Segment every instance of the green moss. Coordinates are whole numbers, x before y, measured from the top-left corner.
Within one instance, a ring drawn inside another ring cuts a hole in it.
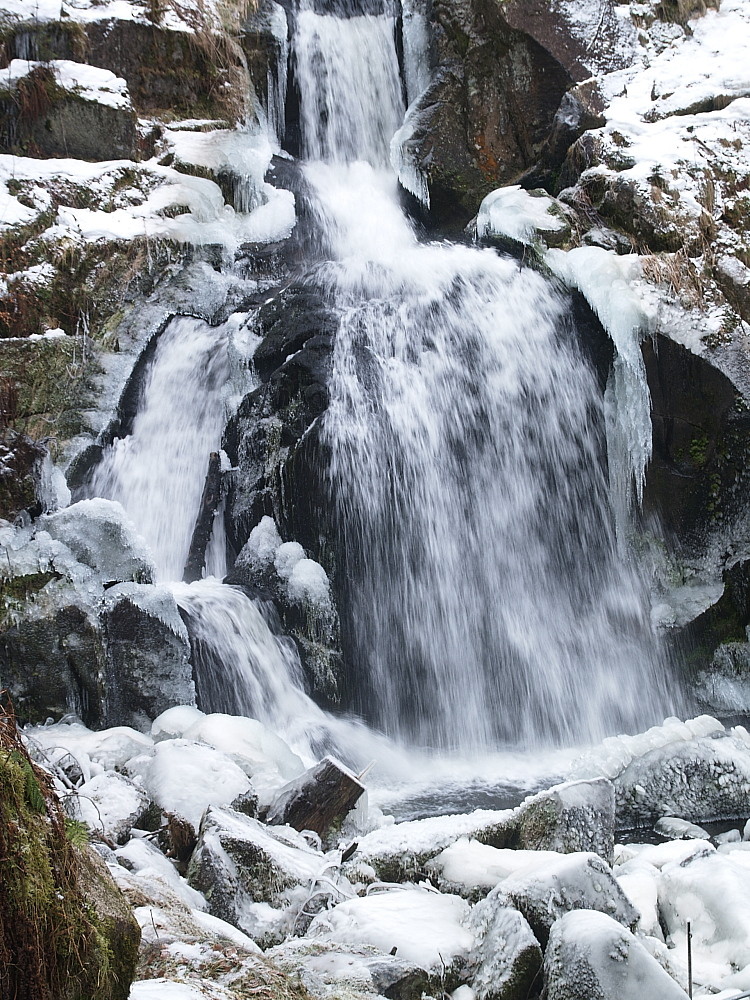
[[[4,862],[0,867],[0,995],[25,1000],[118,1000],[127,996],[127,982],[113,989],[111,938],[94,909],[87,902],[79,884],[80,857],[67,835],[60,807],[47,778],[29,759],[7,714],[0,715],[0,854]]]

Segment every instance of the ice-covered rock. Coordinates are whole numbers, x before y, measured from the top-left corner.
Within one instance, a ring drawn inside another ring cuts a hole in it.
[[[87,782],[93,774],[123,768],[130,759],[150,752],[153,746],[151,737],[125,726],[115,727],[101,731],[93,731],[79,723],[62,723],[28,728],[24,732],[31,754],[40,754],[42,762],[47,758],[56,763],[64,762],[67,757],[73,762],[81,775]]]
[[[744,714],[750,712],[750,643],[746,642],[722,643],[715,651],[709,668],[698,673],[695,686],[695,693],[700,703],[706,706],[712,711],[727,714]]]
[[[191,705],[176,705],[162,713],[153,721],[151,728],[151,735],[156,742],[167,739],[182,738],[191,727],[205,717],[205,713]]]
[[[687,995],[650,954],[632,933],[606,914],[586,910],[577,910],[563,915],[552,927],[545,956],[545,984],[547,1000],[658,1000],[686,1000]]]
[[[232,810],[212,807],[206,811],[200,828],[198,842],[189,864],[188,882],[206,896],[209,912],[238,927],[263,946],[277,943],[291,932],[295,914],[287,910],[292,900],[305,898],[302,887],[314,880],[325,863],[323,856],[310,848],[300,835],[289,829],[267,827],[256,820]]]
[[[173,863],[149,840],[142,837],[135,837],[116,850],[115,856],[120,865],[137,875],[141,882],[151,884],[155,880],[159,883],[164,883],[188,908],[201,910],[205,909],[206,904],[201,894],[187,884],[186,880],[178,873]]]
[[[517,810],[518,846],[525,849],[552,851],[562,853],[589,851],[597,853],[608,863],[612,862],[614,841],[615,807],[614,787],[607,778],[562,783],[526,799]]]
[[[274,964],[288,974],[298,977],[311,995],[322,1000],[335,996],[345,1000],[357,1000],[361,997],[387,996],[396,1000],[420,1000],[424,994],[429,995],[429,977],[424,969],[395,955],[384,954],[378,949],[364,945],[343,945],[333,942],[305,937],[288,940],[270,950],[267,954]]]
[[[494,190],[484,198],[480,206],[476,222],[478,236],[496,235],[505,236],[519,243],[529,244],[540,238],[544,241],[556,236],[559,240],[561,232],[570,228],[565,218],[566,208],[548,196],[523,190],[518,184]]]
[[[179,739],[157,743],[149,754],[136,757],[128,762],[127,771],[133,777],[139,779],[146,791],[162,810],[186,820],[197,830],[204,812],[211,805],[219,806],[227,805],[239,795],[251,789],[252,785],[246,773],[227,755],[211,747]]]
[[[359,839],[357,852],[347,868],[354,869],[368,868],[374,877],[390,882],[414,881],[420,879],[427,863],[460,838],[469,838],[491,846],[505,847],[512,837],[514,810],[476,810],[471,813],[428,818],[382,827]]]
[[[621,829],[650,825],[667,815],[698,823],[720,818],[746,815],[746,799],[750,791],[750,739],[743,728],[738,726],[728,733],[717,719],[705,715],[683,722],[674,718],[637,736],[622,736],[609,738],[573,765],[572,773],[578,777],[604,774],[614,782],[616,799],[616,826]]]
[[[624,893],[639,913],[636,930],[644,934],[663,940],[658,911],[658,891],[659,869],[654,865],[637,857],[614,869],[616,879]]]
[[[542,964],[542,950],[526,919],[516,909],[504,906],[500,898],[482,900],[472,909],[469,926],[476,940],[471,960],[474,968],[471,984],[477,1000],[513,1000],[518,997],[531,995],[534,986],[539,983]]]
[[[446,982],[457,986],[464,973],[464,968],[474,944],[474,937],[467,924],[470,911],[468,903],[459,897],[416,887],[406,887],[353,898],[315,916],[306,935],[314,939],[328,940],[347,945],[371,945],[386,954],[392,953],[434,975],[445,971]]]
[[[442,851],[425,866],[430,877],[435,879],[441,891],[456,892],[469,898],[483,896],[499,883],[513,875],[527,873],[559,859],[560,855],[556,852],[503,848],[496,848],[467,837],[461,837]]]
[[[73,552],[77,559],[97,572],[106,583],[123,582],[152,583],[154,578],[153,560],[142,539],[120,503],[100,498],[82,500],[66,508],[44,516],[39,522],[51,537],[64,543]]]
[[[638,921],[638,912],[619,886],[609,866],[597,855],[590,853],[575,853],[562,856],[530,872],[520,873],[509,878],[492,890],[488,898],[506,900],[525,916],[539,941],[545,945],[551,927],[555,920],[565,912],[578,909],[597,910],[607,914],[631,930]]]
[[[93,777],[78,787],[75,799],[77,806],[77,818],[86,823],[95,835],[101,835],[122,844],[129,836],[131,827],[140,826],[151,804],[149,797],[144,790],[125,776],[115,771],[106,771]]]
[[[655,833],[672,840],[686,839],[697,840],[710,840],[710,834],[701,827],[682,819],[671,816],[665,816],[658,820],[654,827]]]

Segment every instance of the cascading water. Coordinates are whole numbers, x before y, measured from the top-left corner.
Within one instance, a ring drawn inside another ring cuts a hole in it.
[[[93,494],[120,501],[150,546],[160,583],[182,579],[211,451],[218,451],[226,414],[223,392],[230,371],[227,347],[228,325],[214,328],[194,317],[180,316],[173,319],[161,335],[146,379],[131,434],[112,443],[94,475]]]
[[[299,15],[294,45],[306,170],[332,259],[317,275],[341,313],[324,432],[332,456],[329,477],[348,578],[349,660],[359,665],[360,709],[379,727],[402,740],[446,748],[578,740],[648,722],[669,704],[640,578],[618,550],[607,487],[602,401],[593,375],[576,346],[563,299],[540,276],[488,251],[445,245],[420,245],[398,206],[394,178],[387,169],[388,143],[403,114],[392,17],[361,16],[343,20],[306,11]]]
[[[421,245],[399,205],[396,177],[388,165],[391,140],[405,112],[391,15],[340,17],[298,10],[292,44],[306,174],[327,260],[311,262],[316,280],[340,316],[323,434],[331,455],[328,479],[348,585],[344,611],[350,663],[359,665],[360,714],[380,729],[411,745],[471,749],[584,740],[619,727],[640,726],[668,704],[648,623],[644,590],[635,569],[618,552],[607,490],[603,405],[594,377],[577,347],[565,299],[540,276],[488,250],[445,244]],[[94,492],[121,501],[152,548],[160,581],[168,582],[190,626],[198,691],[204,709],[251,713],[314,757],[332,746],[357,761],[388,758],[391,748],[362,725],[328,716],[306,696],[296,648],[271,630],[261,608],[239,589],[222,585],[224,537],[217,523],[203,581],[181,584],[210,451],[218,450],[231,378],[231,343],[236,321],[215,328],[190,317],[178,317],[161,333],[130,436],[108,449],[94,479]],[[424,65],[407,74],[411,91],[424,79]]]

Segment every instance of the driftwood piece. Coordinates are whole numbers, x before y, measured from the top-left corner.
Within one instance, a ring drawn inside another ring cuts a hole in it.
[[[204,565],[206,551],[211,534],[215,515],[218,509],[221,497],[221,464],[218,452],[212,452],[209,457],[209,462],[202,497],[197,516],[183,576],[184,582],[193,582],[200,579]]]
[[[281,790],[272,804],[266,817],[266,822],[270,824],[287,824],[298,830],[312,830],[322,838],[336,829],[366,789],[355,775],[332,757],[328,756]]]

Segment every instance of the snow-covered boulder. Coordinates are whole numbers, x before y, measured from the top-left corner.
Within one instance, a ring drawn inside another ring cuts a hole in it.
[[[251,782],[243,770],[228,756],[213,748],[185,740],[170,740],[156,744],[150,753],[138,756],[128,762],[126,770],[133,777],[140,781],[147,792],[163,811],[185,819],[196,831],[206,809],[212,805],[219,806],[228,805],[239,795],[252,789]]]
[[[198,842],[189,864],[188,883],[205,895],[210,913],[238,927],[263,946],[280,942],[292,930],[294,914],[285,911],[294,900],[303,901],[306,886],[315,879],[325,863],[323,856],[310,848],[299,834],[289,828],[272,828],[234,810],[212,807],[207,810],[200,827]]]
[[[702,822],[723,817],[744,816],[747,811],[747,803],[750,792],[750,744],[735,731],[731,736],[722,732],[713,737],[699,737],[690,741],[652,750],[632,761],[615,780],[618,826],[631,827],[652,823],[664,816],[682,817],[693,822]]]
[[[472,910],[469,925],[476,941],[471,961],[475,966],[471,984],[477,1000],[513,1000],[517,997],[531,996],[534,985],[539,983],[542,964],[542,950],[527,921],[518,910],[504,905],[499,898],[481,900]]]
[[[86,823],[95,835],[101,835],[122,844],[129,836],[133,826],[140,826],[151,805],[149,797],[144,790],[125,776],[115,771],[105,771],[79,786],[75,798],[78,814],[77,818]]]
[[[347,869],[355,880],[358,872],[366,868],[375,876],[384,881],[401,882],[418,880],[428,862],[460,838],[471,838],[483,844],[502,847],[512,838],[514,810],[476,810],[472,813],[434,817],[397,824],[376,829],[359,840],[358,849]]]
[[[635,937],[619,923],[603,913],[586,910],[568,912],[555,922],[551,929],[544,964],[547,1000],[658,1000],[687,1000],[687,995]]]
[[[621,829],[649,826],[666,815],[698,823],[720,818],[746,815],[748,795],[750,791],[750,734],[740,725],[729,731],[715,718],[704,715],[684,721],[671,718],[641,734],[608,738],[574,764],[571,770],[575,777],[606,775],[614,783],[616,799],[616,826]]]
[[[292,751],[284,740],[258,720],[241,716],[213,713],[196,719],[184,732],[186,739],[206,743],[225,753],[252,779],[254,787],[264,804],[268,804],[280,788],[303,773],[304,767],[301,759]]]
[[[445,976],[445,989],[458,985],[466,976],[467,964],[475,939],[467,924],[470,911],[469,904],[459,897],[412,886],[350,899],[316,915],[308,930],[307,937],[351,945],[371,945],[386,955],[392,953],[428,972],[432,976]]]
[[[560,857],[533,871],[518,874],[506,880],[495,888],[488,898],[506,900],[524,915],[541,944],[545,944],[553,922],[565,912],[578,909],[598,910],[609,915],[628,928],[636,926],[639,914],[620,888],[609,866],[597,855],[590,853],[574,853]]]
[[[456,893],[472,900],[484,897],[490,890],[510,876],[534,870],[560,858],[557,852],[502,848],[496,848],[467,837],[462,837],[441,852],[425,866],[427,872],[442,891]]]
[[[713,852],[680,865],[672,864],[662,870],[658,886],[659,911],[669,942],[676,948],[677,954],[685,955],[687,947],[686,930],[689,919],[693,938],[693,961],[696,981],[717,986],[733,972],[750,966],[750,859],[742,850],[729,853]]]
[[[82,500],[68,507],[43,517],[39,525],[53,538],[64,543],[80,561],[97,572],[106,583],[130,581],[140,583],[152,583],[154,576],[153,560],[143,541],[120,503],[100,498]]]

